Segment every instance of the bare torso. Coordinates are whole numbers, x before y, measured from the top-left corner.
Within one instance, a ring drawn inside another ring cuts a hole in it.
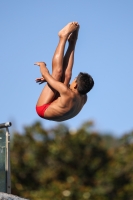
[[[62,98],[64,97],[60,96],[50,104],[50,105],[45,112],[44,117],[44,119],[46,119],[59,122],[62,121],[64,121],[74,117],[79,113],[86,102],[87,100],[87,95],[82,95],[76,94],[72,92],[70,96],[69,94],[67,98]]]

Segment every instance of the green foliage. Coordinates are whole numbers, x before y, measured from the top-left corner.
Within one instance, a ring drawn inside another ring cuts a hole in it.
[[[69,131],[68,127],[62,124],[48,130],[44,129],[39,121],[29,127],[25,127],[23,134],[14,133],[11,143],[11,161],[12,183],[12,193],[33,200],[52,200],[50,199],[59,200],[104,200],[133,200],[133,195],[132,191],[133,185],[133,164],[132,160],[133,156],[133,145],[132,141],[133,137],[133,133],[126,135],[119,139],[117,139],[110,135],[101,135],[91,130],[92,122],[86,122],[76,131]]]

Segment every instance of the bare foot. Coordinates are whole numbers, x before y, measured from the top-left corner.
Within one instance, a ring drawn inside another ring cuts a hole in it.
[[[61,31],[60,30],[58,34],[61,39],[63,37],[68,38],[69,35],[79,27],[79,26],[78,22],[72,22],[68,23]]]
[[[71,43],[76,43],[76,42],[78,38],[78,34],[80,26],[77,26],[79,27],[68,36],[68,42]]]

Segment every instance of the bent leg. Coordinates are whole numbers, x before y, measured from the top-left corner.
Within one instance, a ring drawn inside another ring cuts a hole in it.
[[[77,22],[73,22],[71,23],[70,23],[66,26],[58,33],[59,37],[59,42],[54,54],[52,62],[52,74],[53,78],[54,78],[58,81],[62,81],[63,71],[63,61],[65,45],[69,35],[78,28],[78,24]],[[43,89],[37,102],[37,106],[40,106],[44,104],[51,103],[56,97],[57,93],[54,89],[49,86],[51,85],[46,84],[46,85]]]
[[[58,81],[61,81],[62,75],[62,66],[64,53],[65,45],[67,40],[64,36],[64,38],[59,38],[59,42],[53,57],[52,64],[52,77]],[[53,101],[54,100],[57,93],[52,87],[49,86],[51,85],[46,84],[43,89],[37,102],[37,106],[41,106],[41,105],[49,103]]]

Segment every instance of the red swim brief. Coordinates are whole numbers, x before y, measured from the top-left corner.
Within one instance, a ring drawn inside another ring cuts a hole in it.
[[[47,103],[49,104],[45,104],[41,106],[36,106],[36,111],[38,115],[42,118],[44,118],[44,114],[46,110],[49,106],[51,103]]]

